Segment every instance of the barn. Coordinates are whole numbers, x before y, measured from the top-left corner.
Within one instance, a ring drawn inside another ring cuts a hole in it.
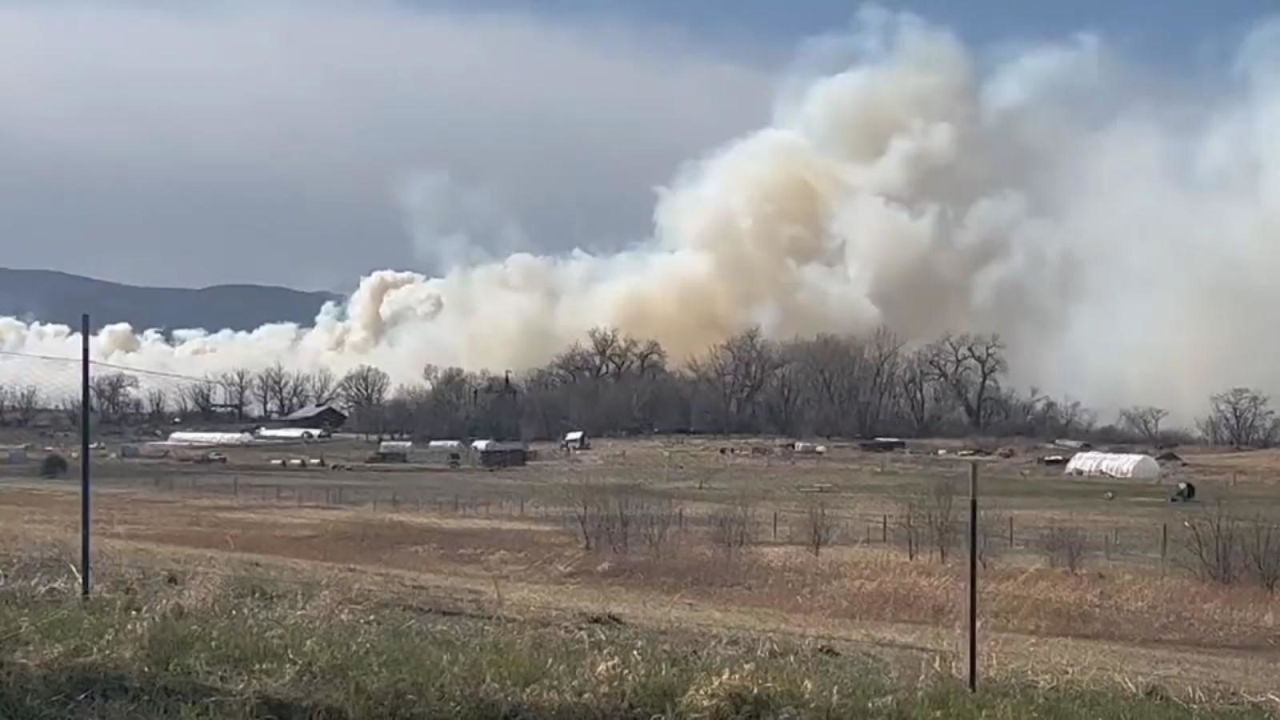
[[[279,419],[281,423],[293,428],[336,430],[342,426],[347,420],[347,414],[332,405],[326,404],[311,404]]]
[[[1081,452],[1074,455],[1067,464],[1064,474],[1080,476],[1105,477],[1133,479],[1157,479],[1160,474],[1160,467],[1156,460],[1148,455],[1098,452]]]

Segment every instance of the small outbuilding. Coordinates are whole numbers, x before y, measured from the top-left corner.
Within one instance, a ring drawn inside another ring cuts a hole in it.
[[[1101,452],[1081,452],[1075,454],[1067,464],[1064,474],[1080,476],[1105,477],[1129,479],[1157,479],[1161,471],[1158,461],[1146,454],[1105,453]]]
[[[498,441],[490,439],[473,441],[471,449],[477,453],[481,467],[490,468],[522,466],[526,464],[529,458],[529,452],[527,447],[523,442],[513,441]]]
[[[577,430],[566,433],[561,443],[561,449],[567,451],[581,451],[590,449],[590,443],[585,431],[580,430]]]
[[[379,448],[375,455],[375,461],[385,463],[408,463],[413,449],[413,443],[409,441],[384,441],[379,444]]]

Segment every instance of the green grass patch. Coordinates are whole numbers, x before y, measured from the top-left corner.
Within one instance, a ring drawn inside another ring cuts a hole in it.
[[[1047,690],[1014,685],[989,686],[974,697],[948,681],[919,688],[894,683],[874,659],[807,644],[780,644],[771,640],[643,631],[626,626],[588,623],[533,624],[372,607],[335,598],[329,588],[277,585],[268,580],[190,577],[111,588],[87,603],[70,596],[70,588],[37,590],[10,583],[0,596],[0,717],[6,720],[164,718],[390,719],[411,718],[699,718],[708,720],[760,718],[1094,718],[1099,719],[1264,718],[1263,710],[1241,706],[1192,707],[1169,701],[1090,690]]]

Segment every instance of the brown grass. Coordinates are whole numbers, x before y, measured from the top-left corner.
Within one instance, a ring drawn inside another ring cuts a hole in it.
[[[918,497],[918,472],[952,472],[931,460],[912,457],[881,467],[852,457],[797,462],[794,466],[760,458],[708,459],[708,452],[683,447],[679,460],[656,460],[656,446],[639,443],[622,455],[601,453],[570,470],[563,464],[470,476],[466,484],[447,485],[443,475],[424,478],[425,492],[371,477],[366,493],[397,493],[398,507],[318,507],[266,491],[236,498],[201,488],[227,479],[200,480],[195,491],[167,492],[150,484],[109,483],[94,499],[97,546],[121,564],[167,563],[178,557],[273,564],[307,576],[343,569],[381,601],[422,595],[491,612],[543,618],[561,611],[614,612],[637,624],[828,637],[911,655],[910,662],[953,663],[964,605],[964,553],[959,547],[945,566],[927,555],[909,563],[897,521],[888,521],[890,544],[880,543],[880,522],[862,513],[893,512],[902,498]],[[1048,679],[1095,672],[1120,683],[1155,677],[1185,686],[1262,689],[1280,672],[1280,603],[1256,586],[1221,587],[1191,579],[1170,561],[1162,578],[1156,548],[1159,523],[1178,519],[1157,488],[1139,488],[1121,507],[1096,498],[1093,485],[1067,484],[1056,497],[1048,486],[1023,487],[1046,479],[1001,476],[995,469],[990,503],[1017,522],[1020,543],[1006,548],[1002,529],[986,540],[997,549],[983,571],[980,601],[985,664],[996,672],[1043,673]],[[671,500],[685,526],[667,529],[658,553],[640,538],[623,551],[611,544],[585,553],[563,505],[565,483],[584,483]],[[73,486],[0,488],[0,544],[14,553],[41,541],[74,538],[79,507]],[[1095,553],[1079,575],[1051,569],[1026,537],[1061,521],[1085,528],[1095,538],[1121,527],[1123,543],[1110,563]],[[832,486],[820,499],[842,526],[836,541],[815,557],[803,539],[804,512],[815,496],[799,492],[824,479]],[[716,514],[746,507],[754,528],[747,546],[726,553],[715,540]],[[277,481],[289,489],[332,478],[281,474]],[[694,476],[709,469],[712,478],[700,492]],[[776,540],[770,525],[774,511],[782,513]]]

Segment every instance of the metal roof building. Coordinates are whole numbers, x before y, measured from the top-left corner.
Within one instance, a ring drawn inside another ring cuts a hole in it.
[[[279,419],[281,422],[292,427],[307,428],[321,428],[329,430],[334,430],[342,426],[347,420],[347,414],[330,404],[311,404]]]

